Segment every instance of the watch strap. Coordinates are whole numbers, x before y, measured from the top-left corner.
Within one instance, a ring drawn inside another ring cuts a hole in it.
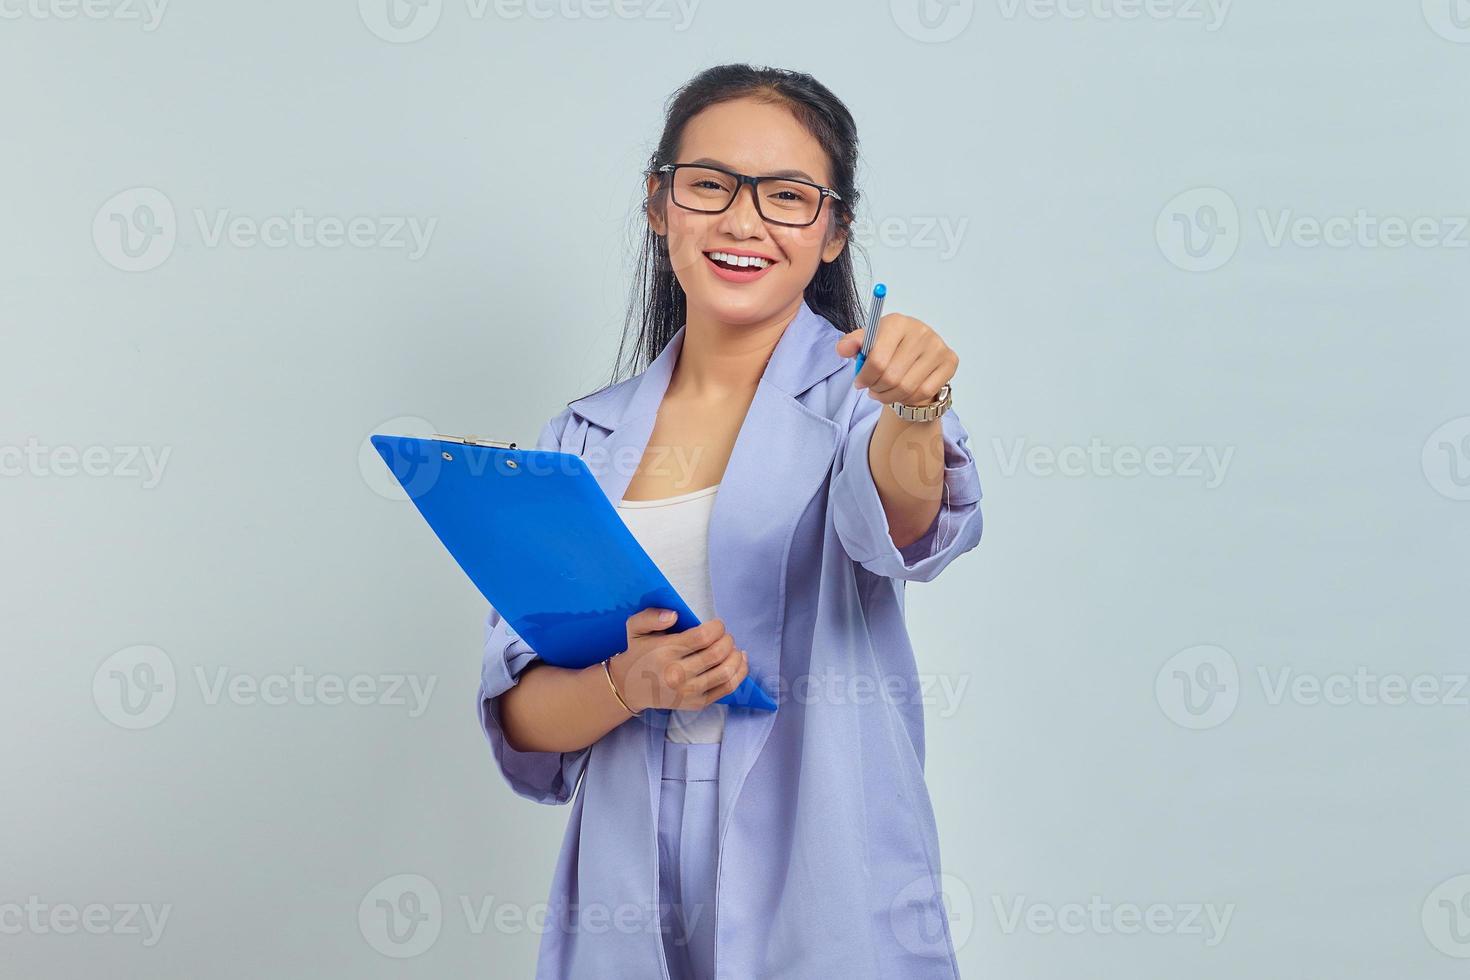
[[[890,407],[899,417],[909,421],[931,421],[942,416],[952,406],[952,393],[950,384],[946,383],[939,391],[932,402],[926,405],[912,406],[897,402],[890,403]]]

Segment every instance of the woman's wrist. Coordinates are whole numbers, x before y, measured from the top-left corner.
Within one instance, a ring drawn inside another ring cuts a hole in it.
[[[628,688],[626,681],[626,664],[622,658],[624,651],[607,658],[599,666],[599,670],[605,674],[606,687],[610,688],[609,695],[629,717],[637,717],[646,707],[637,703]]]

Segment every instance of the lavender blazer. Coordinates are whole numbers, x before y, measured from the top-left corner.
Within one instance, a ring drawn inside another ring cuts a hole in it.
[[[710,521],[709,558],[715,610],[749,658],[751,676],[780,704],[777,713],[731,708],[720,756],[718,885],[715,915],[717,975],[722,980],[841,977],[845,980],[954,978],[958,976],[941,885],[937,830],[924,775],[924,721],[917,669],[902,611],[906,582],[931,580],[981,538],[980,484],[967,433],[953,408],[941,419],[948,500],[925,536],[904,549],[895,548],[867,460],[869,439],[884,407],[852,386],[852,362],[834,352],[841,331],[804,304],[774,348],[733,448]],[[554,875],[536,980],[646,980],[669,977],[660,934],[656,828],[667,712],[650,709],[576,752],[518,752],[505,743],[498,699],[537,655],[491,608],[477,709],[496,762],[514,793],[547,805],[574,800]],[[610,500],[621,498],[644,451],[684,339],[683,326],[644,372],[571,403],[543,427],[537,447],[581,454]]]

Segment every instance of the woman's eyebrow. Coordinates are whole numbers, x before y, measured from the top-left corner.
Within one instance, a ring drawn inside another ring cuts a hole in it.
[[[762,176],[785,177],[799,178],[812,183],[820,183],[807,173],[798,169],[785,169],[771,172]],[[721,161],[705,157],[690,162],[694,165],[706,165],[734,171],[735,168]]]

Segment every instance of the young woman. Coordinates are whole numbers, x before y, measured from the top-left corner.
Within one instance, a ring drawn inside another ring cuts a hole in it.
[[[980,485],[967,434],[945,396],[959,360],[932,327],[892,313],[855,380],[864,317],[850,259],[857,138],[851,114],[830,91],[806,74],[731,64],[704,71],[676,93],[646,175],[646,234],[632,311],[642,371],[570,403],[543,428],[537,447],[580,454],[634,533],[703,623],[678,634],[650,608],[628,618],[626,650],[584,671],[546,665],[491,609],[480,696],[482,723],[500,770],[516,793],[547,805],[574,801],[553,882],[536,976],[542,980],[841,978],[848,980],[952,978],[958,975],[941,890],[937,831],[925,784],[922,693],[902,611],[906,582],[930,580],[981,538]],[[776,713],[716,704],[748,675],[780,704]]]

